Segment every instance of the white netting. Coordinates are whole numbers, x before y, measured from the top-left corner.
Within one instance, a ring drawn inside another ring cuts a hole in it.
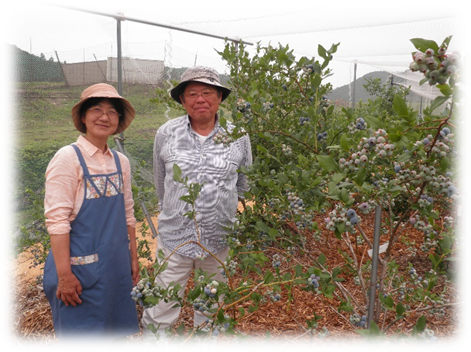
[[[437,94],[437,89],[426,84],[417,85],[424,75],[407,71],[412,58],[410,53],[415,50],[410,38],[431,39],[440,44],[445,37],[452,35],[449,51],[459,50],[463,55],[467,50],[463,11],[452,8],[453,3],[444,1],[435,7],[427,1],[428,8],[406,7],[401,8],[347,9],[327,1],[300,1],[266,5],[258,2],[241,0],[233,4],[209,0],[199,3],[182,0],[164,4],[153,0],[150,7],[142,1],[132,3],[116,0],[111,3],[94,1],[74,0],[74,9],[57,7],[33,2],[17,1],[8,6],[2,14],[2,26],[9,15],[9,21],[0,33],[9,35],[1,41],[10,43],[4,66],[5,80],[17,84],[12,91],[6,90],[5,112],[11,113],[10,131],[21,130],[21,126],[15,126],[15,108],[9,110],[8,105],[15,103],[33,106],[27,128],[41,126],[49,112],[38,101],[48,99],[59,106],[66,100],[78,97],[84,86],[101,81],[117,82],[117,19],[101,15],[114,15],[121,11],[121,46],[123,61],[123,95],[139,97],[139,116],[126,133],[133,134],[139,138],[125,140],[124,145],[136,168],[135,160],[144,160],[151,166],[152,148],[155,131],[142,128],[139,124],[140,119],[156,119],[162,114],[150,100],[155,97],[155,88],[162,82],[180,78],[182,68],[197,65],[213,66],[221,73],[226,73],[227,68],[217,51],[224,50],[224,42],[221,38],[227,37],[265,46],[289,45],[296,56],[318,57],[318,44],[328,49],[332,44],[340,43],[338,50],[329,66],[334,74],[326,80],[335,88],[350,85],[350,102],[355,67],[357,79],[372,71],[385,71],[395,76],[394,83],[408,86],[428,104]],[[29,187],[38,191],[43,185],[43,180],[36,177],[35,183],[24,185],[20,182],[26,174],[43,175],[50,155],[37,155],[12,163],[5,163],[8,176],[18,182],[16,189]],[[15,197],[14,191],[9,191],[7,214],[17,213],[30,206],[28,197]],[[48,134],[60,137],[64,128],[74,129],[72,125],[60,127],[51,122]],[[94,14],[76,10],[77,6],[98,11]],[[143,178],[151,182],[151,172],[143,169]],[[171,110],[167,107],[164,113],[165,119],[170,119]],[[255,45],[247,45],[248,52],[254,54]],[[53,83],[62,89],[48,91]],[[150,23],[139,23],[129,19],[139,19]],[[16,147],[14,136],[9,145]],[[43,136],[34,135],[39,141]],[[64,74],[68,79],[64,85]]]

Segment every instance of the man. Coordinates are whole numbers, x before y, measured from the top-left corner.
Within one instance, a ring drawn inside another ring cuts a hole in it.
[[[231,91],[220,83],[219,74],[214,69],[206,67],[192,67],[183,73],[180,84],[171,90],[171,97],[185,108],[188,114],[169,121],[160,127],[156,133],[154,145],[154,175],[160,210],[158,218],[158,227],[157,250],[162,249],[166,257],[170,256],[167,269],[155,280],[160,284],[167,285],[172,282],[179,283],[183,288],[180,293],[181,297],[192,270],[201,268],[210,274],[215,273],[215,280],[223,281],[219,262],[197,244],[187,242],[192,241],[198,242],[224,263],[229,250],[225,242],[226,228],[234,223],[239,199],[247,188],[246,176],[239,172],[240,168],[249,166],[252,162],[250,139],[245,135],[229,144],[216,143],[214,138],[217,133],[225,133],[224,128],[219,123],[218,111],[220,103],[228,97]],[[157,328],[160,337],[165,336],[165,330],[178,320],[180,308],[172,308],[175,302],[166,303],[162,301],[157,306],[145,310],[142,319],[145,335],[151,334],[147,327],[152,324]],[[183,215],[191,210],[190,205],[180,199],[188,191],[183,185],[173,180],[173,167],[175,163],[182,170],[182,178],[188,177],[189,182],[201,184],[202,188],[195,205],[197,222],[200,235],[198,236],[195,220]],[[195,311],[194,326],[199,326],[207,320],[203,313]],[[227,129],[232,129],[234,125],[228,124]]]

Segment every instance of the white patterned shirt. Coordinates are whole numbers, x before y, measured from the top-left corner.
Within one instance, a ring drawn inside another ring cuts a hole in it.
[[[198,242],[195,220],[183,215],[192,210],[191,205],[181,200],[181,197],[188,194],[187,189],[180,183],[175,182],[173,178],[173,166],[176,162],[182,172],[182,178],[188,177],[189,183],[198,183],[203,185],[195,204],[196,218],[201,238],[201,244],[210,251],[215,254],[226,248],[225,239],[227,232],[226,228],[232,226],[234,222],[239,200],[247,189],[247,177],[238,169],[252,165],[252,156],[249,136],[245,135],[226,146],[213,141],[214,135],[219,131],[224,131],[217,118],[215,127],[203,144],[191,127],[189,117],[185,115],[168,121],[157,130],[154,143],[154,176],[160,211],[158,218],[158,232],[164,246],[173,251],[181,245],[189,241]],[[190,243],[179,248],[176,253],[193,258],[209,255],[196,244]],[[227,126],[230,132],[234,126],[228,122]]]

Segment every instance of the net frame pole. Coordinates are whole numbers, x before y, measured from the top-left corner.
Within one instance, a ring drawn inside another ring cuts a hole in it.
[[[148,25],[161,27],[174,30],[205,36],[214,38],[218,39],[227,40],[238,43],[241,42],[247,45],[253,45],[253,43],[245,41],[239,38],[229,38],[231,37],[217,35],[189,29],[161,23],[150,21],[129,17],[125,17],[124,14],[113,14],[102,12],[84,9],[73,7],[67,6],[55,5],[66,9],[84,12],[102,16],[114,18],[120,21],[127,21],[139,23]]]

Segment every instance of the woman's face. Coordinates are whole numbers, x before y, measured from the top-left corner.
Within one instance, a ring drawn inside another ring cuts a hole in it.
[[[99,140],[107,140],[109,136],[115,134],[116,131],[119,125],[119,115],[113,104],[108,99],[104,99],[87,109],[84,116],[82,116],[82,121],[85,125],[87,138],[91,138]]]

